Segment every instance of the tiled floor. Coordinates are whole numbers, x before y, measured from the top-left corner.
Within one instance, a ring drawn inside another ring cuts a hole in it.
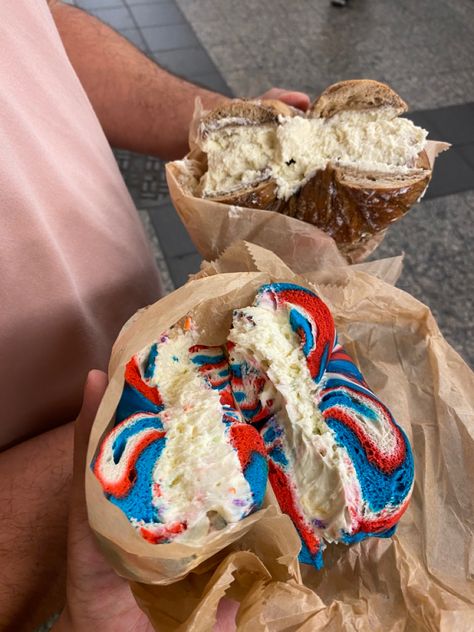
[[[445,336],[474,367],[474,326],[472,322],[474,275],[474,190],[474,1],[466,0],[351,0],[345,9],[334,9],[327,0],[180,0],[69,0],[99,16],[172,72],[223,93],[251,97],[275,85],[307,91],[313,98],[329,84],[344,78],[369,77],[388,82],[407,100],[412,110],[408,116],[430,131],[430,137],[453,142],[453,148],[438,159],[433,180],[425,199],[408,216],[391,228],[385,241],[377,251],[378,258],[405,252],[405,268],[399,284],[431,307]],[[156,249],[157,258],[168,288],[182,284],[190,273],[198,268],[200,259],[168,200],[162,161],[117,150],[119,164]]]

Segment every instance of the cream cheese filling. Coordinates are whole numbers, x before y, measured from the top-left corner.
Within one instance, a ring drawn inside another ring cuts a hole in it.
[[[312,177],[317,170],[324,169],[328,163],[354,168],[371,173],[410,173],[415,165],[416,158],[426,144],[427,131],[414,125],[410,120],[396,116],[396,111],[388,107],[363,111],[343,111],[330,118],[280,117],[278,125],[246,126],[230,126],[210,133],[202,145],[208,159],[208,170],[200,182],[203,196],[212,196],[231,192],[269,178],[276,180],[278,198],[287,199]]]
[[[290,464],[290,472],[298,492],[299,503],[309,522],[314,519],[324,523],[324,538],[328,541],[338,540],[341,530],[351,531],[351,516],[348,508],[349,498],[357,497],[358,480],[345,450],[336,444],[333,434],[324,421],[321,413],[317,407],[317,387],[311,377],[298,337],[289,324],[287,311],[283,308],[273,312],[261,306],[239,309],[234,316],[233,327],[230,331],[229,339],[236,344],[234,351],[238,356],[252,357],[266,374],[281,397],[282,407],[276,414],[276,421],[284,430],[284,449]]]
[[[175,333],[166,341],[160,343],[150,384],[158,387],[165,405],[164,411],[160,416],[166,432],[166,445],[154,469],[153,482],[159,486],[160,494],[153,499],[163,523],[187,521],[187,529],[175,539],[182,541],[193,541],[205,536],[213,528],[238,521],[251,510],[253,499],[250,487],[242,473],[238,455],[225,437],[225,426],[222,420],[223,411],[218,392],[206,384],[192,360],[188,350],[195,342],[192,331]]]
[[[208,168],[202,179],[201,184],[204,195],[211,195],[220,192],[233,190],[237,187],[251,185],[270,176],[270,166],[275,149],[276,139],[274,126],[270,125],[260,126],[230,126],[209,134],[204,144],[204,149],[207,154]]]

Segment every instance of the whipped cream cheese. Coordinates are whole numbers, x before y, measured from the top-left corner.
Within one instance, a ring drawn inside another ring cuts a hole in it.
[[[188,528],[174,539],[181,541],[194,541],[204,536],[211,530],[239,520],[251,510],[253,499],[251,489],[242,472],[238,456],[225,436],[225,426],[222,420],[223,411],[218,392],[206,384],[192,360],[188,350],[196,342],[192,331],[172,333],[167,341],[161,342],[149,383],[157,386],[165,404],[164,412],[160,416],[166,432],[166,446],[154,469],[152,481],[159,486],[160,494],[153,499],[161,520],[166,523],[185,520]]]
[[[276,142],[275,131],[273,125],[264,125],[260,126],[252,126],[226,127],[216,132],[209,134],[204,144],[204,149],[207,153],[208,169],[201,181],[201,185],[204,195],[211,195],[217,192],[233,190],[237,187],[254,184],[269,177],[271,164]]]
[[[316,519],[325,524],[324,537],[329,542],[339,539],[341,530],[350,530],[351,516],[347,506],[350,501],[346,496],[357,497],[358,481],[345,449],[337,445],[332,432],[328,427],[316,405],[317,387],[312,379],[297,335],[291,327],[285,307],[274,311],[263,306],[255,306],[239,310],[235,313],[229,338],[236,346],[233,352],[237,356],[252,356],[265,373],[280,396],[281,407],[276,411],[276,421],[284,430],[283,440],[285,451],[290,463],[290,470],[298,491],[300,505],[308,520]]]
[[[204,142],[203,148],[208,158],[208,170],[201,180],[201,189],[204,196],[222,195],[273,177],[277,185],[277,197],[286,200],[319,170],[324,169],[329,163],[374,173],[409,173],[414,167],[417,156],[426,144],[427,131],[414,125],[410,120],[398,117],[392,107],[363,111],[343,111],[330,118],[280,117],[278,125],[252,126],[232,126],[210,133]]]

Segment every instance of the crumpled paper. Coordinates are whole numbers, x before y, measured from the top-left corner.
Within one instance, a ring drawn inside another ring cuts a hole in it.
[[[202,271],[181,288],[131,318],[114,344],[109,371],[110,383],[95,420],[90,439],[88,457],[90,463],[104,434],[111,427],[123,384],[123,366],[133,354],[150,343],[165,329],[192,310],[201,332],[201,343],[221,344],[230,325],[232,308],[250,304],[260,284],[272,281],[292,281],[314,289],[333,311],[339,335],[373,390],[386,403],[409,436],[414,451],[416,478],[412,501],[393,539],[372,538],[352,546],[330,545],[325,553],[325,568],[320,571],[297,563],[298,537],[289,519],[281,514],[269,489],[264,509],[210,538],[207,545],[198,549],[177,543],[154,545],[142,540],[116,506],[107,501],[89,467],[85,473],[89,521],[116,572],[130,580],[136,597],[158,631],[212,631],[218,604],[223,594],[238,601],[237,630],[255,632],[338,630],[443,630],[460,632],[474,630],[473,472],[474,468],[474,374],[443,338],[428,307],[391,284],[400,272],[401,258],[356,266],[331,267],[315,265],[302,276],[294,273],[291,258],[284,263],[276,255],[256,245],[242,242],[234,244],[216,262],[204,264]]]

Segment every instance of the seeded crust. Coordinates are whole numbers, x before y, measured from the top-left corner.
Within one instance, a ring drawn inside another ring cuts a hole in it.
[[[314,102],[309,109],[308,116],[315,118],[329,118],[342,111],[354,110],[358,111],[386,107],[394,108],[398,116],[409,109],[407,105],[389,86],[373,80],[349,80],[334,84],[326,89]]]
[[[210,132],[230,126],[235,125],[253,125],[278,124],[278,116],[293,116],[299,111],[287,105],[280,101],[274,100],[234,100],[218,107],[210,112],[201,120],[200,127],[200,132],[202,139]]]
[[[329,165],[323,170],[317,172],[300,190],[278,209],[283,214],[311,223],[330,235],[334,239],[343,255],[351,262],[357,261],[360,249],[375,235],[386,229],[389,225],[402,217],[422,196],[429,182],[431,175],[426,154],[423,150],[417,164],[428,164],[428,169],[420,168],[420,172],[409,176],[380,174],[362,174],[355,169],[344,169]]]
[[[277,197],[277,185],[273,179],[268,179],[256,185],[242,188],[237,191],[224,195],[213,196],[208,198],[214,201],[226,204],[251,208],[283,212],[285,202]]]
[[[432,176],[427,154],[422,150],[414,166],[418,171],[407,174],[369,173],[356,168],[342,167],[329,163],[325,169],[317,171],[314,176],[286,201],[277,198],[277,187],[274,180],[268,179],[225,194],[208,197],[214,201],[226,204],[258,209],[275,211],[311,223],[332,236],[341,251],[350,262],[358,261],[360,251],[366,252],[368,242],[405,214],[421,198]],[[309,117],[329,118],[338,112],[346,110],[364,110],[378,108],[391,108],[400,114],[407,110],[407,105],[389,86],[372,80],[354,80],[337,83],[326,89],[314,102],[307,113]],[[234,101],[213,111],[204,118],[201,124],[201,134],[230,125],[244,125],[277,124],[279,115],[292,116],[302,113],[277,101]]]

